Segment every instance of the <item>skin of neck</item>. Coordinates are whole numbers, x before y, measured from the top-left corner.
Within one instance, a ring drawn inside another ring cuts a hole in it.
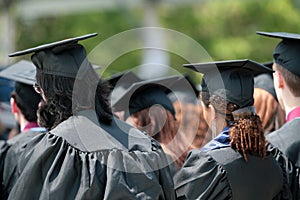
[[[206,121],[212,132],[212,138],[214,138],[222,132],[223,130],[227,125],[226,121],[225,120],[225,115],[218,113],[212,105],[209,105],[207,108],[203,102],[202,101],[203,110],[203,114],[204,118]]]
[[[277,69],[276,64],[273,64],[273,70],[275,70],[275,73],[273,73],[274,86],[278,99],[279,103],[287,115],[291,110],[292,110],[300,106],[300,97],[295,97],[291,91],[290,90],[283,76],[280,71],[277,71]]]

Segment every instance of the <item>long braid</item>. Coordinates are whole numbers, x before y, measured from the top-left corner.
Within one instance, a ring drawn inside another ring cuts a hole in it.
[[[211,104],[215,108],[216,112],[220,113],[225,115],[225,119],[227,123],[230,127],[229,133],[231,141],[230,143],[231,147],[237,150],[242,153],[245,160],[248,160],[247,154],[256,154],[264,158],[266,155],[264,130],[263,129],[262,123],[259,116],[255,114],[247,114],[240,116],[238,120],[234,120],[232,112],[241,108],[237,105],[229,102],[227,102],[222,98],[216,95],[211,96],[207,93],[202,93],[201,96],[206,105]]]
[[[231,140],[230,144],[232,148],[234,148],[238,150],[238,151],[242,151],[244,158],[246,161],[248,160],[247,155],[247,153],[260,155],[263,159],[266,155],[265,143],[265,139],[261,121],[258,115],[252,115],[250,116],[245,116],[232,124],[229,132]]]

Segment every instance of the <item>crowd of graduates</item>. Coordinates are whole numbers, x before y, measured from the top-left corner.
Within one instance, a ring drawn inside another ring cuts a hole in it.
[[[21,60],[0,71],[1,77],[14,82],[13,87],[7,92],[14,126],[7,128],[2,122],[2,140],[0,140],[0,199],[7,199],[299,199],[300,136],[297,129],[300,125],[300,55],[300,35],[292,33],[272,32],[257,32],[257,37],[272,37],[280,40],[270,57],[271,63],[259,63],[250,58],[198,63],[188,63],[182,66],[202,75],[201,86],[195,86],[187,75],[169,76],[146,80],[141,78],[131,70],[103,79],[97,73],[94,65],[88,61],[86,49],[79,42],[86,39],[96,39],[97,33],[67,39],[12,53],[8,56],[13,57],[31,54],[31,60]]]

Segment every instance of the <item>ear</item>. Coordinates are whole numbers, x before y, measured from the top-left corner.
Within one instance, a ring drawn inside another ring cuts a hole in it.
[[[215,108],[210,104],[209,106],[210,112],[210,116],[213,121],[214,118],[215,120],[217,116],[216,113]]]
[[[278,74],[276,74],[277,78],[277,83],[276,84],[277,88],[283,88],[284,86],[285,81],[283,76],[282,75],[280,71],[279,71],[274,72]]]
[[[16,102],[14,98],[10,98],[10,102],[12,113],[18,113],[19,111],[19,109]]]

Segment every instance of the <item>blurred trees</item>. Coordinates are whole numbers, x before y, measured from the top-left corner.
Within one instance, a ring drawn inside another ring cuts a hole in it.
[[[300,33],[299,18],[300,20],[300,13],[293,0],[245,0],[241,1],[235,0],[199,0],[192,4],[177,5],[165,4],[158,7],[158,12],[161,26],[167,28],[183,33],[197,41],[204,47],[214,60],[237,59],[249,58],[261,62],[272,60],[272,51],[279,39],[264,38],[254,33],[257,31],[271,31]],[[143,10],[139,8],[126,9],[117,8],[112,10],[76,14],[27,20],[22,18],[17,18],[16,35],[16,49],[19,50],[68,37],[81,35],[93,32],[98,32],[102,41],[123,31],[143,26]],[[123,71],[129,67],[138,65],[141,61],[141,51],[135,51],[122,56],[113,62],[110,69],[113,71]],[[171,65],[180,71],[181,65],[187,61],[175,55],[171,55]],[[89,52],[92,48],[92,41],[87,40],[82,42],[86,47]]]

